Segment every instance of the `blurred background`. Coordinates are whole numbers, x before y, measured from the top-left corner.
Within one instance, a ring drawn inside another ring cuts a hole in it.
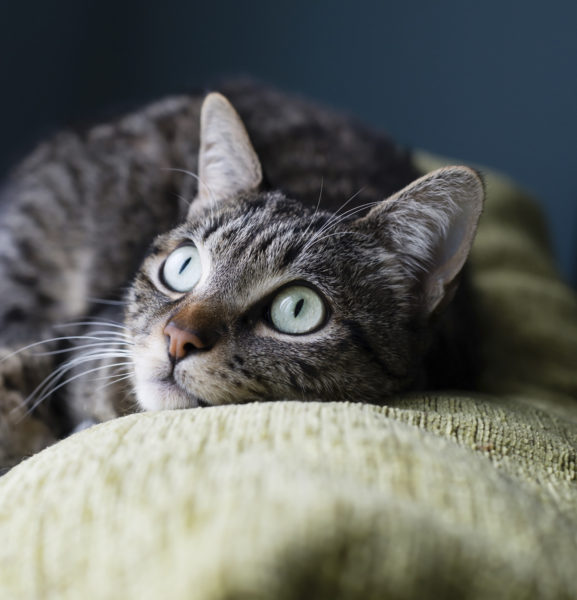
[[[577,1],[555,0],[546,3],[529,0],[444,1],[292,0],[227,1],[127,0],[23,0],[2,6],[0,45],[1,76],[0,115],[0,175],[42,138],[66,124],[92,120],[162,95],[202,87],[226,75],[249,75],[340,108],[388,132],[401,143],[500,169],[533,193],[543,203],[551,223],[553,242],[564,276],[575,285],[577,281],[577,151]]]

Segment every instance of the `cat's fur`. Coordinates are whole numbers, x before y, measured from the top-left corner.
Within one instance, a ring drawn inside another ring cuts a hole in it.
[[[69,337],[19,352],[0,363],[0,464],[9,465],[85,421],[101,421],[139,408],[153,409],[278,399],[384,402],[394,392],[428,386],[473,387],[473,324],[462,292],[448,308],[474,235],[483,200],[482,182],[473,170],[457,167],[438,171],[383,202],[418,176],[408,156],[387,139],[338,114],[250,83],[222,87],[243,121],[222,96],[183,96],[164,100],[118,120],[80,132],[65,132],[41,146],[11,175],[0,208],[0,342],[5,355],[42,339]],[[328,314],[322,326],[309,334],[295,336],[274,330],[267,312],[277,290],[296,281],[312,287],[323,296]],[[204,270],[200,282],[188,294],[167,291],[159,274],[169,252],[191,239],[199,248]],[[178,359],[169,353],[171,338],[167,323],[175,323],[177,334],[197,336]],[[92,299],[118,299],[136,271],[136,276],[126,295],[125,329],[121,328],[123,306],[113,304],[97,311]],[[38,389],[45,377],[60,373],[70,380],[29,415],[29,407],[60,385],[56,376]],[[55,372],[71,342],[78,347],[69,366]],[[91,377],[120,373],[120,377],[95,384]],[[159,234],[139,268],[146,246]],[[96,316],[99,324],[86,324],[86,318]]]

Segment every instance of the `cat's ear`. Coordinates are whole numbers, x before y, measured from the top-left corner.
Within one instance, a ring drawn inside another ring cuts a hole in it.
[[[425,310],[428,314],[443,306],[452,296],[456,288],[459,274],[469,254],[482,210],[484,198],[484,185],[478,173],[467,167],[454,166],[439,169],[420,178],[390,198],[376,206],[359,222],[381,236],[405,265],[411,277],[416,277],[420,284]]]
[[[200,145],[198,164],[198,173],[199,179],[197,199],[191,204],[191,211],[201,205],[231,197],[241,192],[252,191],[258,187],[262,179],[261,165],[240,117],[228,100],[219,93],[210,93],[205,99],[201,108]]]

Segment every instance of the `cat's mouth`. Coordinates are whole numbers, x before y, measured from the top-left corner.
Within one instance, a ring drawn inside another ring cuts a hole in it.
[[[186,408],[192,408],[201,407],[203,408],[213,406],[203,399],[191,393],[180,385],[174,376],[173,372],[160,380],[162,386],[167,388],[172,392],[176,392],[180,395],[186,397]]]

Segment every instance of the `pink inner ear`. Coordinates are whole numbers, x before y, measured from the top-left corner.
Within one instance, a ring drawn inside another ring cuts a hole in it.
[[[461,197],[457,199],[457,210],[451,215],[446,234],[439,239],[436,251],[425,286],[427,308],[431,313],[440,304],[466,262],[472,245],[482,207],[483,196],[482,192],[475,194],[473,190],[463,189],[461,193]]]
[[[256,189],[262,180],[262,173],[260,164],[241,119],[228,100],[218,93],[208,94],[202,106],[199,158],[199,177],[201,181],[198,193],[198,198],[191,206],[191,211],[204,202],[213,202],[233,196],[238,193]]]
[[[476,221],[474,212],[469,201],[464,201],[452,217],[446,236],[440,241],[432,267],[432,273],[438,278],[446,280],[450,280],[454,278],[462,267],[468,256],[475,230]]]

